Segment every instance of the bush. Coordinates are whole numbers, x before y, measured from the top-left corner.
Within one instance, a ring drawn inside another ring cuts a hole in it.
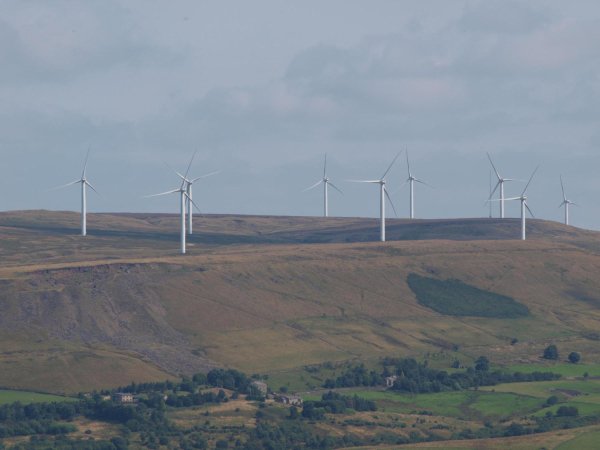
[[[544,406],[547,407],[552,406],[558,403],[558,399],[557,396],[550,396],[546,401]]]
[[[222,439],[217,441],[215,447],[218,449],[227,449],[228,447],[229,446],[227,441]]]
[[[571,406],[562,406],[558,408],[556,415],[559,417],[575,417],[579,416],[579,412],[577,407]]]
[[[571,352],[568,357],[569,361],[574,364],[577,364],[580,360],[581,359],[579,354],[575,352]]]
[[[553,344],[550,344],[544,351],[543,358],[546,359],[553,360],[557,360],[559,357],[557,346]]]

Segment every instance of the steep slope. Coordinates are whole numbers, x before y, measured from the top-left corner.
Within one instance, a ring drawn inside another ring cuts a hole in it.
[[[313,236],[364,236],[366,225],[358,219],[335,219],[331,223],[309,218],[208,217],[216,244],[199,244],[209,234],[202,229],[188,255],[180,255],[168,225],[175,220],[172,216],[104,215],[90,219],[90,223],[106,232],[82,238],[57,221],[58,213],[24,213],[0,214],[1,283],[0,298],[0,385],[44,389],[64,392],[188,374],[222,364],[252,372],[278,370],[327,361],[458,350],[472,355],[487,354],[495,363],[508,364],[536,361],[549,341],[584,354],[588,362],[600,359],[597,341],[600,328],[600,257],[595,251],[599,234],[545,222],[533,222],[532,241],[467,239],[487,223],[496,238],[513,233],[511,222],[475,220],[391,224],[399,237],[420,234],[429,240],[402,240],[384,243],[372,242],[305,244]],[[468,285],[514,299],[528,308],[532,315],[516,319],[491,319],[442,315],[420,304],[406,282],[410,273],[442,280],[457,279]],[[240,235],[247,240],[252,234],[263,243],[235,243]],[[447,232],[457,240],[441,239]],[[509,345],[513,338],[520,340],[517,346]]]

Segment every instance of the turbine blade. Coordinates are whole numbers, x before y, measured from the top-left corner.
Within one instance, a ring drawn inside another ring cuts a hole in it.
[[[380,180],[370,180],[366,181],[360,180],[345,180],[343,181],[351,182],[368,183],[379,183],[382,181]]]
[[[383,180],[393,165],[396,160],[402,152],[402,150],[401,150],[394,159],[384,174],[381,179]]]
[[[564,205],[566,204],[566,201],[563,201],[558,207],[557,209],[559,209]]]
[[[522,196],[524,196],[535,174],[539,168],[539,164],[534,171],[526,186],[524,191],[523,192]]]
[[[55,188],[49,190],[51,191],[59,189],[72,185],[82,182],[82,180],[79,180],[72,182],[62,186]]]
[[[530,214],[531,214],[532,218],[536,219],[535,218],[535,217],[531,210],[526,202],[525,201],[525,205]]]
[[[185,177],[178,172],[173,168],[165,161],[165,164],[174,172],[179,176],[182,180],[187,181]]]
[[[409,163],[408,150],[406,150],[406,153],[407,167],[409,179],[411,176],[410,165]]]
[[[431,188],[435,189],[434,187],[428,184],[417,179],[413,180],[419,183],[423,184]]]
[[[324,178],[326,178],[326,174],[327,160],[327,154],[325,154],[324,171],[323,179]]]
[[[330,182],[328,182],[328,184],[338,191],[343,195],[344,195],[343,192]]]
[[[487,155],[493,168],[495,173],[496,173],[498,179],[501,180],[501,178],[495,167],[493,162],[489,154],[489,152],[486,152]]]
[[[221,172],[219,171],[212,173],[199,177],[196,178],[187,182],[191,183],[190,184],[195,182],[196,181],[213,175],[218,174]]]
[[[91,143],[90,142],[88,149],[87,156],[86,154],[86,159],[84,164],[84,168],[82,174],[82,179],[85,178],[87,164],[89,156],[91,145]]]
[[[174,190],[157,194],[150,195],[146,196],[141,197],[143,198],[146,198],[158,196],[165,195],[178,192],[181,192],[181,189],[177,189],[175,190]]]
[[[184,178],[187,180],[187,175],[188,177],[189,170],[191,166],[195,156],[197,152],[197,150],[196,150],[193,155],[187,168],[186,173]],[[182,182],[182,189],[185,182],[185,180],[183,184]]]
[[[490,196],[486,202],[485,201],[484,207],[490,200],[491,202],[492,198],[498,187],[501,183],[501,181],[498,181]]]
[[[566,196],[564,187],[562,179],[562,175],[560,175],[561,189],[562,187],[563,198],[565,202],[567,201],[567,197]]]
[[[101,194],[87,181],[85,183],[95,192],[102,198],[106,201],[108,200]]]
[[[526,180],[514,179],[503,179],[504,182],[518,181],[519,182],[526,182]]]
[[[202,217],[206,218],[197,206],[189,195],[184,191],[183,193],[197,210],[202,216]]]
[[[396,218],[398,217],[394,206],[389,194],[388,195],[387,189],[384,188],[384,191],[394,211]]]
[[[323,180],[321,180],[314,185],[308,188],[301,192],[303,193],[311,189],[316,187],[325,181]]]
[[[570,204],[583,208],[583,206],[575,203],[573,202],[570,203]]]
[[[410,178],[408,179],[397,188],[393,191],[392,190],[392,195],[405,185],[410,179]]]
[[[521,200],[521,197],[516,197],[512,198],[505,198],[504,201],[508,201]],[[492,201],[501,201],[501,199],[491,199],[487,201],[489,202]]]

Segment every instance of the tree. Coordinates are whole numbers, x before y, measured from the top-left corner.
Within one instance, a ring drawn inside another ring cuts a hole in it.
[[[558,408],[557,412],[557,416],[560,417],[577,417],[579,414],[578,408],[573,406],[569,407],[570,406],[562,406]]]
[[[296,420],[300,418],[300,415],[298,410],[296,406],[291,406],[290,409],[290,419],[292,420]]]
[[[569,361],[574,364],[577,364],[580,360],[581,359],[579,354],[575,352],[571,352],[568,357]]]
[[[518,342],[518,339],[517,338],[513,338],[511,341],[511,345],[515,346],[514,345]]]
[[[557,360],[559,357],[558,349],[557,349],[556,345],[552,344],[545,349],[543,356],[544,359]]]
[[[482,371],[487,372],[489,369],[489,361],[487,357],[483,356],[482,356],[477,359],[475,369],[477,371]]]

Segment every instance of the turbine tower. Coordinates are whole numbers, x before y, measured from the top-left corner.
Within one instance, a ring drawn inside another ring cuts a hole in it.
[[[327,176],[326,172],[327,164],[327,155],[325,155],[324,169],[323,178],[318,182],[314,185],[301,192],[303,193],[314,188],[323,183],[324,185],[324,217],[328,217],[328,187],[329,185],[338,191],[343,195],[344,195],[342,191],[332,184]]]
[[[189,165],[187,170],[185,176],[180,175],[183,179],[182,183],[180,188],[174,190],[152,195],[146,196],[142,198],[146,198],[165,195],[175,193],[180,193],[180,231],[181,253],[184,254],[186,253],[186,226],[185,222],[186,206],[186,199],[202,214],[199,209],[193,201],[188,194],[186,184],[187,177],[189,170]]]
[[[514,181],[524,181],[522,180],[510,179],[501,177],[496,169],[494,164],[488,152],[487,155],[498,179],[498,181],[491,194],[488,200],[489,202],[499,185],[500,187],[500,219],[505,217],[504,211],[505,211],[504,201],[505,203],[504,192],[504,183]]]
[[[579,205],[567,199],[562,179],[562,176],[560,176],[561,185],[563,196],[563,201],[560,205],[559,208],[563,206],[564,204],[565,210],[565,224],[569,226],[569,205],[572,204],[576,206],[581,207],[581,205]]]
[[[89,182],[86,178],[86,173],[87,163],[89,156],[91,145],[90,145],[87,153],[81,178],[68,184],[52,189],[53,190],[60,189],[74,184],[81,183],[81,234],[86,237],[87,231],[87,227],[86,216],[87,212],[86,195],[86,186],[88,186],[101,197],[106,201],[106,200]]]
[[[380,239],[383,243],[385,240],[385,197],[387,197],[393,209],[397,218],[397,213],[389,195],[386,188],[386,181],[385,177],[401,153],[400,151],[383,175],[380,180],[370,180],[366,181],[360,180],[347,180],[352,182],[380,184]]]
[[[526,239],[526,208],[534,219],[535,219],[533,214],[526,201],[527,200],[526,193],[530,183],[533,178],[539,167],[538,165],[533,173],[526,186],[525,189],[520,197],[505,199],[507,201],[521,200],[521,239],[524,240]]]
[[[408,155],[408,151],[406,151],[408,178],[405,182],[394,191],[393,190],[392,194],[398,190],[402,187],[408,182],[410,182],[410,218],[413,219],[414,217],[414,182],[417,182],[433,188],[432,186],[426,183],[415,178],[411,173]]]
[[[188,234],[192,236],[193,218],[192,200],[193,198],[192,191],[192,187],[193,183],[201,179],[220,173],[220,171],[211,173],[194,179],[189,180],[174,169],[165,162],[165,163],[172,170],[183,180],[186,185],[186,191],[187,195],[186,202],[187,206],[188,222]],[[196,153],[195,151],[194,153],[188,167],[188,172],[190,168]]]

